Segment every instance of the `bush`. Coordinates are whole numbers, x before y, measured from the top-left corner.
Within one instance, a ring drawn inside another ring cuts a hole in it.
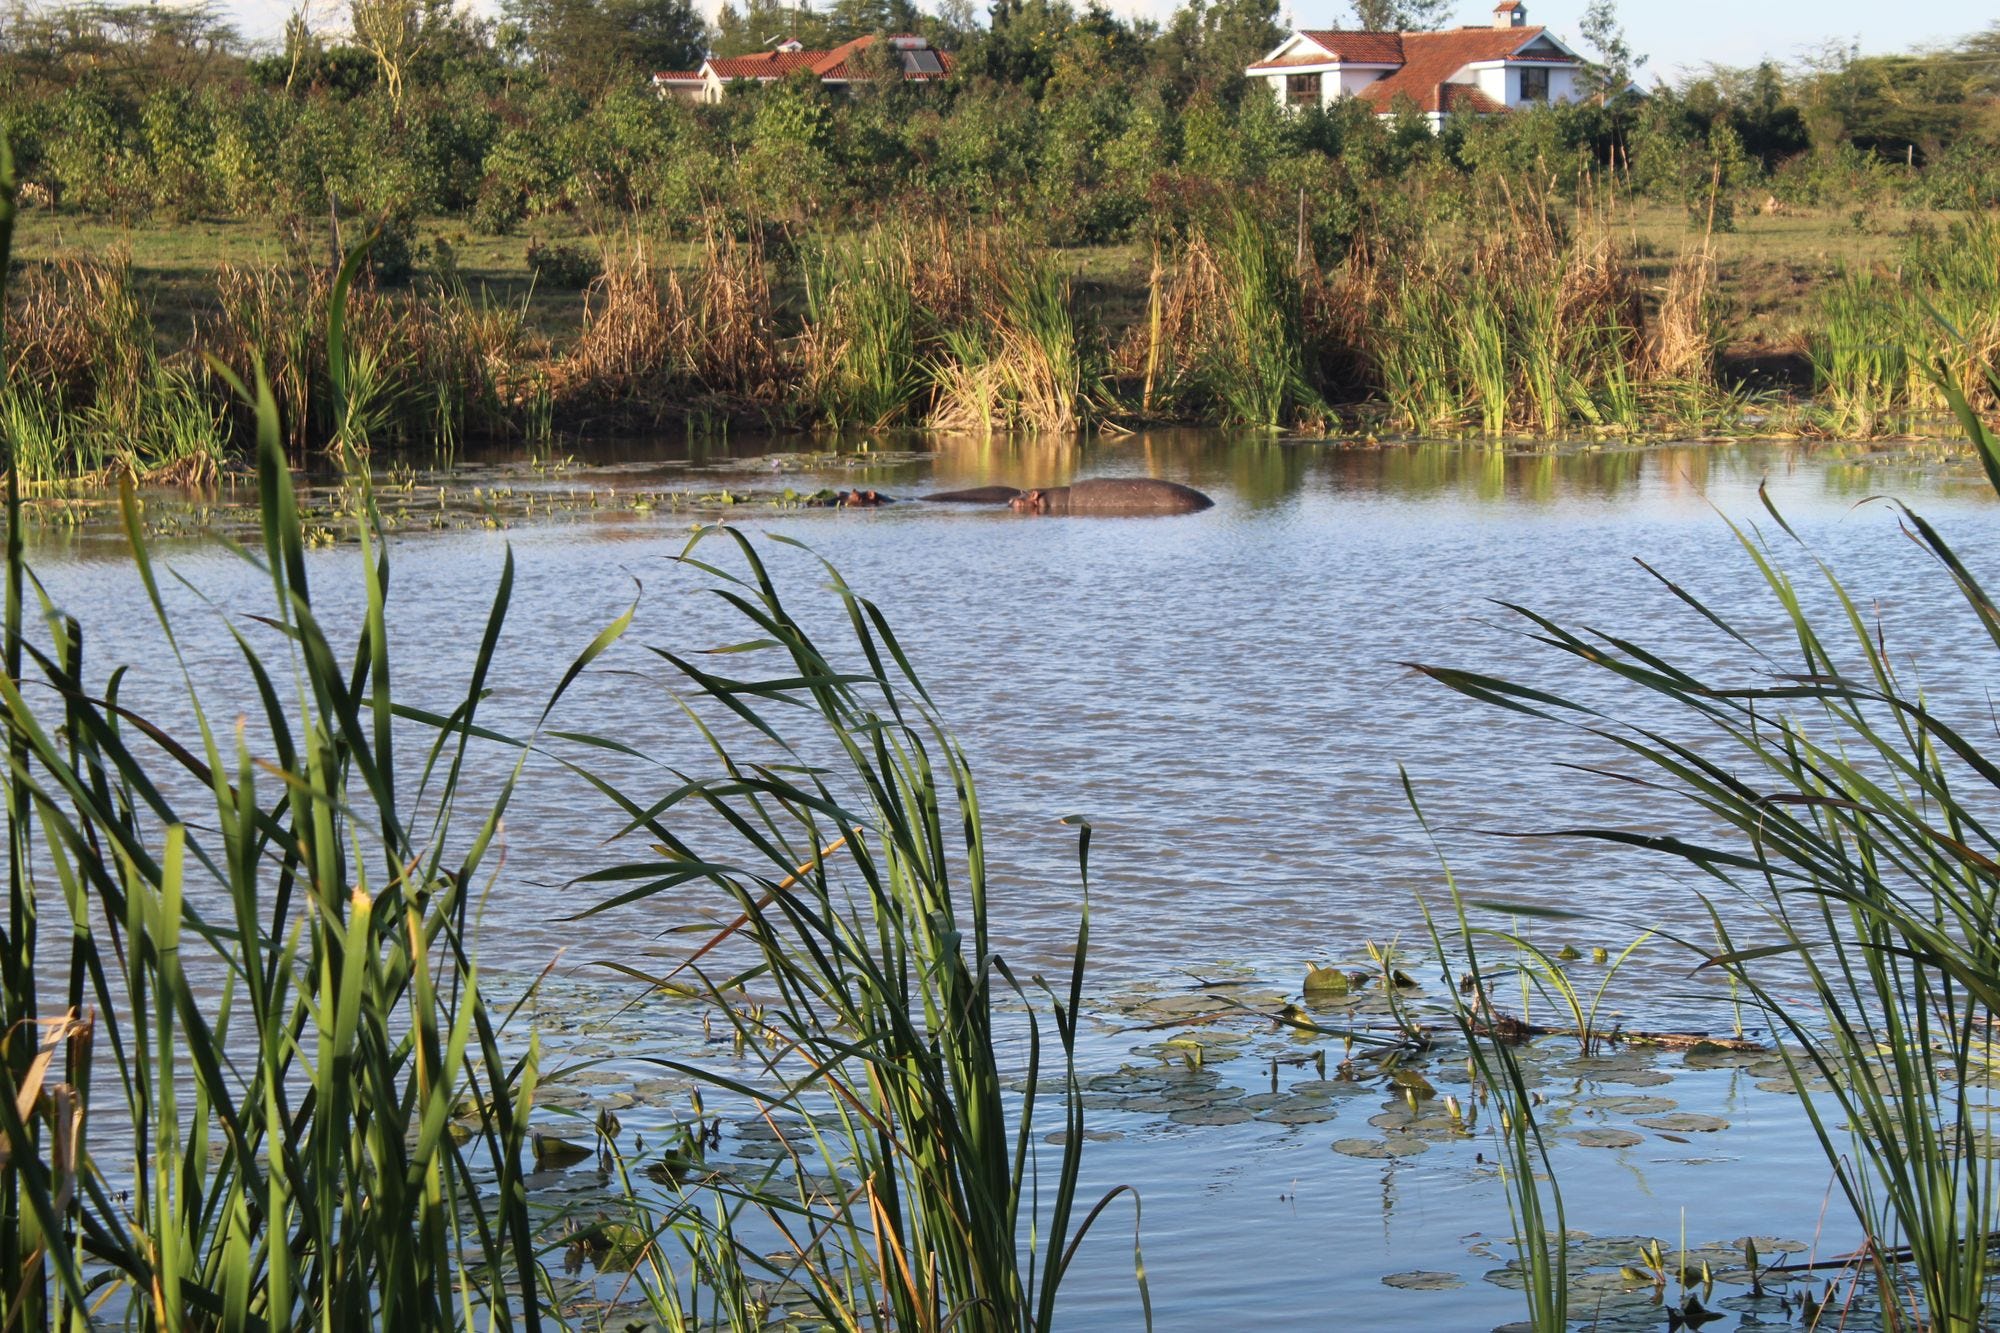
[[[538,283],[565,289],[580,289],[587,286],[603,272],[601,258],[593,251],[567,243],[532,241],[527,249],[527,262]]]

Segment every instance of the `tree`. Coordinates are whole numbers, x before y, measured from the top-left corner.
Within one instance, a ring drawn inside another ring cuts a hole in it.
[[[1634,54],[1617,15],[1615,0],[1592,0],[1581,19],[1580,30],[1584,41],[1596,56],[1585,63],[1580,73],[1583,90],[1602,105],[1622,94],[1632,83],[1639,69],[1647,63],[1647,56]]]
[[[1159,73],[1176,84],[1176,92],[1184,97],[1201,88],[1228,89],[1242,81],[1244,68],[1275,46],[1284,36],[1277,22],[1278,0],[1187,0],[1174,13],[1156,47],[1156,64],[1164,66]]]
[[[1445,27],[1455,12],[1452,0],[1350,0],[1360,28],[1365,31],[1389,32],[1404,31],[1430,31]]]
[[[405,79],[412,64],[441,44],[451,31],[451,0],[351,0],[350,23],[355,43],[375,59],[393,107],[400,109]]]
[[[506,18],[518,27],[533,58],[551,77],[591,94],[658,70],[690,69],[699,65],[709,46],[709,28],[690,0],[504,0]]]
[[[219,5],[207,0],[187,4],[91,3],[38,6],[16,3],[6,14],[3,48],[11,75],[65,87],[83,72],[137,97],[163,87],[191,87],[236,58],[242,42]]]
[[[719,56],[737,56],[757,53],[786,38],[796,39],[809,48],[825,47],[827,26],[824,16],[815,14],[808,5],[791,3],[787,0],[746,0],[741,7],[726,0],[717,13],[713,53]]]

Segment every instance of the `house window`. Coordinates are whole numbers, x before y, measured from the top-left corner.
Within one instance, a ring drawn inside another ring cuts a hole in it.
[[[1321,73],[1315,73],[1289,75],[1286,80],[1285,101],[1288,106],[1320,105],[1321,99]]]
[[[1520,101],[1525,102],[1547,102],[1549,98],[1549,87],[1550,71],[1545,68],[1524,68],[1519,71],[1520,91]]]

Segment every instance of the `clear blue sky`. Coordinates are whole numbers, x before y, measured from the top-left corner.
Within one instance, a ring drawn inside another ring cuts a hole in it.
[[[1919,0],[1915,3],[1888,4],[1878,0],[1655,0],[1644,4],[1621,0],[1620,13],[1635,51],[1651,56],[1640,82],[1697,69],[1709,63],[1749,64],[1767,56],[1789,63],[1829,42],[1856,43],[1867,53],[1902,50],[1918,44],[1941,42],[1981,28],[1999,16],[1990,0]],[[248,38],[274,39],[292,5],[282,0],[224,0]],[[1587,0],[1529,0],[1531,23],[1547,25],[1572,41]],[[1347,5],[1332,0],[1280,0],[1300,27],[1352,21]],[[1108,0],[1115,10],[1166,17],[1176,0]],[[1461,0],[1458,22],[1483,22],[1490,12],[1484,0]],[[344,21],[346,7],[337,0],[320,0],[312,9],[336,11]],[[482,8],[493,9],[495,0],[474,0]]]

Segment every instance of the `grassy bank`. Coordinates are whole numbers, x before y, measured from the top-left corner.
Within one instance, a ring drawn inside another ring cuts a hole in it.
[[[1732,230],[1713,235],[1719,292],[1732,312],[1730,351],[1745,357],[1793,352],[1812,324],[1812,294],[1837,274],[1893,264],[1910,235],[1944,231],[1965,214],[1882,204],[1857,221],[1851,209],[1797,205],[1766,213],[1747,208],[1737,213]],[[283,263],[300,248],[270,219],[222,217],[128,223],[30,208],[21,213],[16,245],[16,261],[32,267],[71,253],[127,253],[140,290],[158,309],[163,338],[178,338],[212,298],[213,274],[224,263],[250,266]],[[526,220],[514,235],[486,235],[457,218],[426,218],[416,225],[416,246],[426,270],[435,264],[441,242],[457,272],[475,289],[512,304],[526,303],[529,329],[557,341],[575,336],[584,309],[581,288],[536,279],[529,251],[564,245],[595,252],[600,236],[574,216],[552,213]],[[1116,334],[1144,317],[1151,248],[1136,242],[1060,249],[1063,264],[1078,275],[1080,296],[1096,321]],[[1640,201],[1621,212],[1618,233],[1631,241],[1643,280],[1653,287],[1664,282],[1674,259],[1690,240],[1685,209]],[[657,262],[676,268],[692,267],[703,249],[698,241],[658,237],[650,245]],[[331,247],[323,229],[310,245],[313,259],[324,263]]]
[[[846,430],[1058,431],[1171,422],[1387,434],[1641,437],[1745,432],[1868,435],[1944,408],[1915,371],[1943,347],[1931,304],[1969,336],[1962,369],[2000,340],[1983,315],[2000,295],[2000,225],[1990,219],[1881,232],[1774,231],[1770,255],[1740,232],[1657,239],[1654,218],[1614,205],[1580,211],[1510,198],[1408,244],[1378,245],[1365,236],[1334,255],[1246,213],[1149,249],[1047,250],[1024,233],[914,216],[835,236],[745,231],[717,217],[697,241],[557,234],[479,242],[441,228],[420,241],[413,275],[361,275],[342,312],[353,334],[337,352],[326,343],[334,236],[309,244],[231,223],[104,236],[39,220],[7,308],[8,378],[0,397],[0,433],[31,481],[113,475],[198,483],[245,456],[250,423],[226,381],[269,366],[290,455],[676,427]],[[1748,296],[1745,284],[1769,286],[1774,265],[1795,273],[1782,306]],[[1958,379],[1975,396],[1986,391],[1968,368]],[[1743,223],[1796,229],[1794,216]]]

